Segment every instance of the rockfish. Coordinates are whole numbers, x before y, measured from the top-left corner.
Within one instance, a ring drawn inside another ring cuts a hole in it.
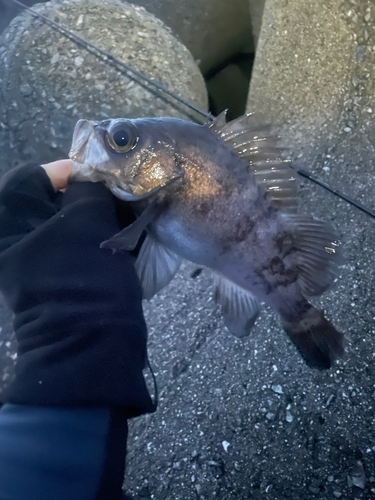
[[[295,177],[289,163],[282,159],[282,150],[276,146],[278,138],[271,135],[269,127],[249,125],[249,114],[226,124],[225,112],[209,124],[203,125],[172,118],[113,119],[96,122],[80,119],[75,128],[70,156],[74,161],[72,181],[101,181],[119,198],[130,203],[136,216],[135,222],[101,245],[116,250],[134,249],[145,229],[148,234],[141,247],[135,266],[142,285],[144,298],[149,299],[169,282],[177,271],[183,258],[211,269],[214,276],[215,300],[221,307],[225,323],[229,330],[239,337],[248,335],[259,313],[259,301],[264,301],[280,314],[283,327],[309,365],[320,368],[329,368],[334,360],[343,353],[343,335],[305,297],[321,295],[334,282],[341,257],[340,242],[329,224],[297,213],[297,194]]]

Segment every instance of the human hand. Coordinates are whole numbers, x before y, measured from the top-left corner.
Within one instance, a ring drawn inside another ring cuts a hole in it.
[[[55,191],[63,190],[67,187],[68,183],[68,179],[71,173],[73,165],[73,161],[68,159],[55,161],[44,165],[40,165],[44,168],[49,178]]]
[[[134,256],[128,252],[114,254],[100,247],[101,243],[117,233],[133,220],[132,212],[123,207],[120,220],[117,200],[101,182],[67,182],[73,165],[69,159],[43,165],[24,165],[7,174],[0,191],[0,290],[9,306],[15,313],[14,322],[18,345],[17,369],[15,379],[9,387],[4,400],[20,404],[64,407],[69,406],[123,406],[132,415],[137,415],[154,409],[141,372],[145,365],[147,331],[142,310],[142,291],[134,266]],[[67,188],[63,195],[57,191]]]

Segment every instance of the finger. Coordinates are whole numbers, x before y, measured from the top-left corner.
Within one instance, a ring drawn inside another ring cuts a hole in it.
[[[47,164],[41,165],[45,170],[50,179],[55,191],[58,191],[66,188],[68,183],[68,179],[73,167],[73,161],[68,159],[64,159],[53,162]]]

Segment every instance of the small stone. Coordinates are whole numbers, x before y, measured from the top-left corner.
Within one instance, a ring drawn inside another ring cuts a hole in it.
[[[350,481],[352,485],[353,485],[363,489],[365,488],[366,477],[362,462],[361,461],[357,461],[351,472],[350,476],[348,476],[348,487]]]
[[[211,460],[207,462],[208,465],[216,467],[218,467],[221,465],[218,462]]]
[[[289,410],[287,410],[286,413],[286,420],[289,424],[290,423],[292,422],[294,417],[293,416]]]
[[[30,96],[31,95],[33,91],[32,87],[29,84],[25,83],[27,84],[22,84],[20,87],[20,91],[22,95],[26,96]]]
[[[320,493],[320,489],[318,487],[310,486],[309,488],[310,492],[315,493],[313,494],[318,494]]]
[[[281,386],[279,385],[272,385],[271,387],[272,391],[278,394],[283,394],[283,390]]]
[[[223,447],[225,452],[227,452],[228,448],[230,444],[229,442],[225,441],[223,441],[222,444]]]
[[[345,127],[344,130],[346,133],[349,133],[353,130],[349,127]]]
[[[371,14],[369,11],[365,16],[365,21],[368,22],[369,22],[371,18]]]
[[[327,479],[328,481],[329,482],[333,482],[334,480],[334,476],[330,475],[330,477],[329,475]]]
[[[358,61],[362,61],[364,57],[366,50],[366,46],[364,45],[358,45],[358,46],[355,50],[355,59]]]
[[[359,79],[355,77],[353,77],[352,80],[352,84],[355,88],[358,87],[359,83]]]
[[[85,76],[85,78],[86,80],[90,80],[92,76],[90,72],[88,72]]]
[[[193,458],[197,457],[198,453],[195,449],[191,454],[192,459]]]
[[[81,56],[77,56],[76,58],[75,56],[74,62],[75,66],[79,67],[83,64],[84,60]]]
[[[77,20],[76,25],[78,28],[83,22],[83,15],[82,14],[80,15],[79,16]]]
[[[275,418],[275,414],[271,412],[269,412],[266,414],[266,418],[269,420],[274,420]]]
[[[97,90],[102,91],[105,89],[105,85],[101,84],[96,84],[95,87]]]
[[[333,491],[333,494],[335,498],[340,498],[342,495],[343,494],[339,491],[335,491],[337,490]]]
[[[53,55],[50,62],[52,64],[54,64],[58,62],[60,57],[59,53],[57,53]]]

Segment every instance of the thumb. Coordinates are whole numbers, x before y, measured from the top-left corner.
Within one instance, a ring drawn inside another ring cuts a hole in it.
[[[52,184],[53,188],[57,191],[67,188],[68,180],[69,176],[72,170],[73,164],[72,160],[67,159],[65,160],[60,160],[43,165],[41,165],[45,170]]]

